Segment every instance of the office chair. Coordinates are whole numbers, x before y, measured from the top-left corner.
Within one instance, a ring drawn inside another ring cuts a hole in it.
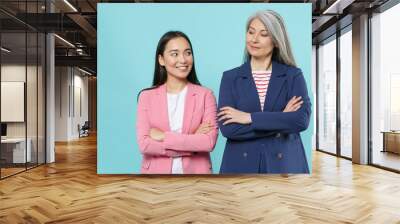
[[[82,137],[86,137],[90,134],[88,133],[90,128],[89,121],[85,121],[84,125],[80,127],[79,123],[78,126],[79,134],[79,138]]]

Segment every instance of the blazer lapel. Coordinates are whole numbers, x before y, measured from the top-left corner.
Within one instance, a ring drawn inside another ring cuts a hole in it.
[[[252,74],[251,66],[249,61],[245,62],[240,68],[240,73],[242,84],[239,86],[243,89],[238,90],[241,92],[245,95],[246,101],[248,104],[250,111],[247,112],[257,112],[261,111],[261,106],[258,93],[257,90]]]
[[[286,80],[286,73],[285,73],[287,68],[281,64],[275,61],[272,61],[272,72],[271,76],[266,95],[264,106],[264,111],[272,111],[274,105]]]
[[[157,96],[158,100],[152,103],[155,103],[154,108],[158,108],[161,126],[160,128],[161,128],[166,131],[170,131],[170,126],[169,121],[168,110],[167,93],[166,84],[164,84],[160,86],[157,91]]]
[[[186,133],[188,134],[190,130],[192,120],[194,113],[196,102],[196,85],[192,84],[193,83],[188,83],[187,86],[187,92],[185,102],[184,111],[183,124],[182,129],[182,133]]]

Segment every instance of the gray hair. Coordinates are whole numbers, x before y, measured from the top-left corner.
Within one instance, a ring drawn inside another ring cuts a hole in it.
[[[288,36],[283,18],[276,12],[271,10],[263,10],[257,12],[251,16],[249,18],[246,25],[246,33],[248,30],[251,22],[255,19],[259,19],[263,23],[265,27],[272,39],[274,46],[275,46],[273,52],[272,59],[284,64],[292,66],[296,66],[296,64],[292,52]],[[249,60],[250,56],[245,47],[245,58],[244,56],[245,61]]]

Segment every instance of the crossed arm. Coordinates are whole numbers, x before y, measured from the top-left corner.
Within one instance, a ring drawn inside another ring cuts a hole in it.
[[[218,133],[216,118],[216,102],[215,98],[211,92],[208,92],[205,98],[205,105],[202,123],[198,128],[195,133],[187,134],[177,133],[168,131],[164,131],[150,127],[148,113],[149,108],[148,105],[149,101],[146,94],[141,94],[139,98],[137,117],[137,137],[139,145],[139,148],[142,154],[154,155],[171,157],[182,156],[189,156],[194,152],[207,152],[212,151],[215,145]]]
[[[219,99],[219,108],[218,119],[221,132],[226,138],[234,140],[246,140],[269,136],[278,132],[283,133],[292,133],[304,131],[308,126],[311,109],[311,103],[308,96],[306,84],[303,76],[300,71],[294,78],[291,94],[291,99],[287,104],[285,108],[282,112],[267,112],[269,111],[248,113],[235,109],[235,102],[230,81],[226,75],[223,76],[221,83]]]

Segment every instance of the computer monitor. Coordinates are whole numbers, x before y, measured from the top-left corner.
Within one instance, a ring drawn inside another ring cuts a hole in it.
[[[5,123],[1,123],[1,134],[2,138],[3,136],[7,136],[7,124]]]

